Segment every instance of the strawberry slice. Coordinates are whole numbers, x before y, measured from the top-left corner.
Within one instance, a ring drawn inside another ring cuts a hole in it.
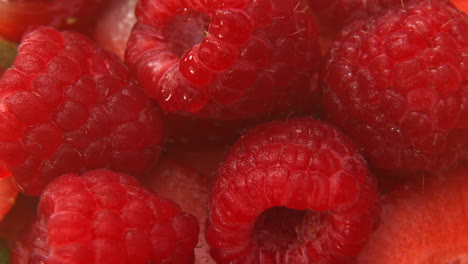
[[[468,167],[434,176],[418,187],[412,186],[392,193],[384,200],[381,224],[377,231],[372,234],[367,245],[358,258],[358,264],[378,264],[403,263],[409,264],[418,263],[444,263],[455,264],[468,263]]]
[[[23,34],[27,31],[30,26],[37,25],[45,25],[62,29],[71,29],[80,31],[84,33],[89,30],[89,26],[103,1],[101,0],[69,0],[65,1],[53,0],[38,0],[34,1],[18,0],[8,0],[4,1],[0,1],[0,36],[12,41],[19,42]]]

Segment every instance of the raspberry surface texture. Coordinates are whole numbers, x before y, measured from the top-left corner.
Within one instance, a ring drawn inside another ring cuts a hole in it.
[[[305,0],[274,0],[206,1],[142,0],[137,4],[136,11],[137,22],[130,36],[125,57],[130,67],[152,98],[156,99],[165,111],[181,113],[192,113],[200,117],[216,119],[243,119],[261,116],[271,112],[290,111],[309,107],[307,98],[313,95],[309,81],[310,77],[317,69],[320,53],[318,35],[315,22]]]
[[[419,170],[434,171],[450,167],[458,161],[467,158],[468,132],[468,16],[459,11],[451,4],[435,0],[411,1],[402,8],[389,9],[381,15],[373,17],[365,21],[357,21],[342,29],[325,61],[321,78],[323,83],[324,103],[329,120],[343,128],[348,136],[360,145],[373,166],[385,169]]]
[[[368,243],[358,258],[357,264],[428,263],[442,263],[459,264],[468,263],[468,210],[468,168],[462,168],[437,175],[427,179],[423,185],[415,186],[408,186],[392,193],[383,199],[382,206],[382,221],[378,228],[371,236]]]
[[[363,158],[351,141],[332,125],[310,118],[299,118],[286,121],[278,121],[261,124],[242,137],[232,148],[218,170],[210,200],[206,234],[207,240],[211,247],[211,254],[216,263],[275,263],[279,264],[334,263],[349,263],[365,243],[375,224],[379,214],[378,197],[374,177],[369,171]]]
[[[106,168],[129,173],[135,176],[141,175],[153,167],[159,156],[163,135],[162,121],[159,113],[144,92],[132,78],[123,63],[114,55],[92,45],[91,41],[81,34],[70,32],[59,32],[51,28],[43,27],[28,34],[19,47],[19,53],[12,67],[6,71],[0,80],[0,165],[10,173],[23,191],[31,195],[38,195],[48,182],[65,173],[80,173],[91,169]]]
[[[135,178],[128,175],[102,169],[87,172],[82,175],[74,174],[67,174],[55,179],[44,191],[39,202],[38,212],[35,220],[14,251],[13,264],[39,263],[98,264],[145,264],[149,263],[182,264],[194,263],[194,249],[197,243],[199,229],[198,222],[193,215],[183,212],[177,204],[142,187]]]

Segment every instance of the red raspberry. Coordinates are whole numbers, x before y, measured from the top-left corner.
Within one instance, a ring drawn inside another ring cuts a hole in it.
[[[197,243],[199,229],[198,222],[193,215],[181,211],[178,205],[140,186],[137,180],[130,176],[106,170],[95,170],[82,174],[66,174],[54,180],[44,191],[41,197],[36,218],[25,237],[14,250],[13,264],[33,263],[102,264],[123,264],[127,263],[138,264],[154,263],[177,264],[194,263],[194,248]]]
[[[309,118],[300,118],[282,122],[273,122],[260,125],[249,132],[235,144],[217,173],[210,200],[206,234],[208,243],[212,246],[211,254],[217,263],[276,263],[280,264],[333,263],[347,262],[357,254],[366,241],[374,225],[378,211],[375,179],[368,169],[364,160],[350,140],[331,125]]]
[[[143,91],[130,76],[128,70],[116,56],[93,46],[89,39],[77,33],[69,32],[61,33],[53,29],[43,27],[26,35],[19,49],[19,54],[11,68],[5,72],[0,81],[0,162],[13,176],[24,192],[33,195],[38,195],[47,183],[56,177],[65,173],[78,172],[103,167],[130,173],[136,176],[146,172],[154,165],[160,153],[160,144],[162,140],[162,125],[160,115],[145,95]]]
[[[275,111],[300,108],[310,93],[308,78],[316,70],[320,51],[315,23],[305,0],[238,0],[206,1],[142,0],[137,4],[136,13],[138,22],[133,29],[126,49],[126,60],[150,95],[157,100],[165,111],[197,113],[196,116],[217,119],[243,119],[262,115]]]
[[[391,9],[380,16],[364,21],[355,22],[342,30],[324,64],[322,78],[324,85],[324,105],[331,121],[341,126],[352,139],[363,147],[372,164],[377,167],[387,169],[437,170],[449,167],[457,161],[467,157],[468,135],[468,20],[467,16],[448,4],[435,0],[411,1],[403,9]]]
[[[468,263],[468,167],[432,176],[421,186],[408,186],[385,197],[382,204],[382,222],[377,230],[370,237],[369,241],[358,258],[357,264],[377,264],[414,263],[441,264],[443,263],[460,264]]]

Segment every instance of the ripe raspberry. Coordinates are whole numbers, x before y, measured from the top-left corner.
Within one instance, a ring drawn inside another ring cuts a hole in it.
[[[316,70],[320,51],[315,23],[305,0],[240,0],[204,1],[142,0],[137,5],[136,10],[137,22],[130,36],[126,52],[126,60],[150,95],[157,100],[164,110],[172,112],[184,112],[194,113],[200,117],[218,119],[244,119],[263,115],[275,111],[309,107],[306,99],[310,94],[309,83],[310,75]]]
[[[210,200],[206,234],[208,243],[212,246],[211,254],[217,263],[280,263],[284,264],[329,263],[340,263],[350,261],[359,251],[366,241],[373,227],[378,214],[377,193],[374,177],[368,170],[365,162],[350,140],[331,125],[309,118],[300,118],[282,122],[273,122],[260,125],[249,132],[235,144],[217,173]]]
[[[468,263],[468,168],[462,168],[429,178],[422,187],[409,186],[391,194],[383,199],[382,214],[382,222],[377,230],[371,236],[367,245],[359,256],[357,263],[362,264],[426,263],[431,264],[463,264]]]
[[[327,58],[323,68],[322,80],[324,84],[324,105],[331,121],[341,126],[352,139],[363,147],[372,164],[378,168],[391,169],[404,169],[433,171],[449,167],[458,160],[467,157],[468,135],[468,17],[450,5],[435,0],[409,2],[404,9],[391,9],[380,16],[371,18],[366,21],[358,21],[344,28]]]
[[[34,263],[68,263],[123,264],[127,263],[138,264],[155,263],[176,264],[193,263],[194,255],[193,250],[197,243],[198,233],[198,222],[193,215],[182,212],[178,205],[142,187],[134,177],[102,169],[87,172],[82,175],[74,174],[66,174],[54,180],[44,191],[41,197],[35,222],[31,225],[30,232],[25,235],[26,239],[21,241],[15,251],[13,264]]]
[[[27,1],[21,0],[19,1],[0,1],[0,36],[13,41],[19,42],[26,31],[32,26],[44,25],[53,27],[59,29],[63,29],[78,30],[82,32],[88,32],[93,23],[94,17],[105,1],[99,0],[69,0],[65,1],[55,0],[43,0]]]
[[[32,195],[38,195],[47,183],[56,177],[65,173],[78,172],[98,168],[107,168],[130,173],[137,176],[146,172],[154,165],[160,153],[160,144],[162,140],[162,127],[160,115],[135,81],[131,79],[129,72],[116,56],[93,46],[89,39],[77,33],[69,32],[62,33],[50,28],[43,27],[26,35],[12,68],[6,71],[0,80],[0,165],[5,166],[25,193]]]

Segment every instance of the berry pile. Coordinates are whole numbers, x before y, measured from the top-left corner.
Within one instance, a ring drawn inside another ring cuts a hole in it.
[[[468,264],[468,91],[468,8],[465,0],[120,0],[26,1],[0,0],[0,264],[27,264],[88,263],[105,264],[244,264],[439,263]]]

